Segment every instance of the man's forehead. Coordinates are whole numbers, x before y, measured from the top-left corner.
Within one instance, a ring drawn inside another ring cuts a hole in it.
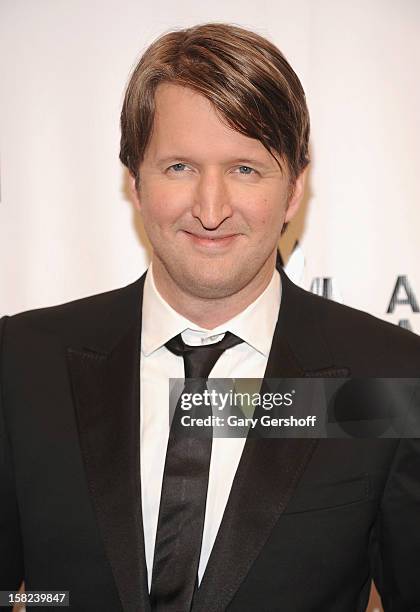
[[[151,137],[149,153],[162,159],[177,157],[205,156],[207,158],[214,156],[226,162],[247,159],[251,161],[263,163],[271,167],[275,162],[260,141],[242,134],[228,125],[207,98],[201,94],[189,88],[171,83],[162,83],[157,88],[155,94],[155,114]]]
[[[180,105],[191,105],[195,107],[200,106],[210,111],[214,109],[210,101],[202,94],[192,88],[177,83],[164,81],[159,84],[154,93],[156,112],[163,112],[175,104]]]
[[[193,142],[197,140],[197,130],[210,132],[219,138],[242,144],[246,143],[250,147],[258,147],[258,141],[245,136],[230,127],[208,99],[203,95],[191,89],[180,85],[169,83],[162,83],[157,88],[155,95],[155,108],[154,127],[162,130],[169,130],[171,134],[184,138]],[[213,144],[213,140],[207,144]]]

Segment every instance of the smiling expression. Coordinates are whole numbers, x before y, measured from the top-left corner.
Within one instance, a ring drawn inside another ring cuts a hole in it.
[[[155,96],[156,107],[152,134],[139,169],[139,182],[137,190],[132,179],[136,202],[143,219],[145,230],[153,248],[153,267],[156,284],[165,293],[170,293],[171,284],[187,296],[208,299],[226,298],[253,286],[267,284],[274,269],[277,246],[283,225],[295,214],[303,192],[303,174],[298,178],[292,191],[286,163],[281,163],[281,168],[260,141],[245,136],[227,126],[207,99],[191,89],[168,83],[161,83],[157,88]]]

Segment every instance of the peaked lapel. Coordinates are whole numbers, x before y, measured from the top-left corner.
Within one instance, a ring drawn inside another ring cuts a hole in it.
[[[119,321],[111,320],[111,312],[107,320],[97,324],[97,336],[90,339],[89,346],[80,348],[68,347],[67,354],[81,448],[90,493],[106,552],[113,574],[124,612],[148,612],[149,608],[142,516],[140,470],[140,385],[140,349],[142,298],[144,276],[131,286],[133,290],[121,290],[119,301],[124,301],[123,307],[117,307]],[[132,311],[126,318],[123,313]]]
[[[257,439],[247,438],[222,521],[200,586],[193,604],[192,612],[224,612],[264,546],[272,530],[285,508],[318,443],[317,439]],[[308,301],[307,293],[294,286],[281,269],[282,295],[281,306],[264,378],[297,378],[309,376],[337,376],[344,371],[335,368],[317,322],[311,309],[302,310],[302,305]]]

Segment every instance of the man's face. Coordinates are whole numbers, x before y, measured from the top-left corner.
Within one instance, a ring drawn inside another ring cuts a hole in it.
[[[242,135],[226,126],[206,98],[191,89],[168,83],[158,85],[155,96],[156,110],[152,134],[139,170],[139,185],[136,195],[137,205],[142,215],[145,229],[153,248],[153,262],[155,278],[159,289],[171,286],[189,296],[214,299],[233,295],[267,277],[267,283],[274,269],[276,251],[283,224],[293,216],[303,192],[303,176],[298,178],[294,192],[290,197],[289,174],[284,163],[281,170],[273,158],[259,141]]]

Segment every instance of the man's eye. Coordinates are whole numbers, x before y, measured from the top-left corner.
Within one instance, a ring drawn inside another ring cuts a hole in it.
[[[240,173],[245,175],[249,175],[255,172],[256,171],[252,168],[247,166],[240,166],[239,169]]]
[[[169,169],[175,171],[175,172],[179,172],[183,171],[186,167],[186,164],[181,163],[177,163],[170,166]]]

